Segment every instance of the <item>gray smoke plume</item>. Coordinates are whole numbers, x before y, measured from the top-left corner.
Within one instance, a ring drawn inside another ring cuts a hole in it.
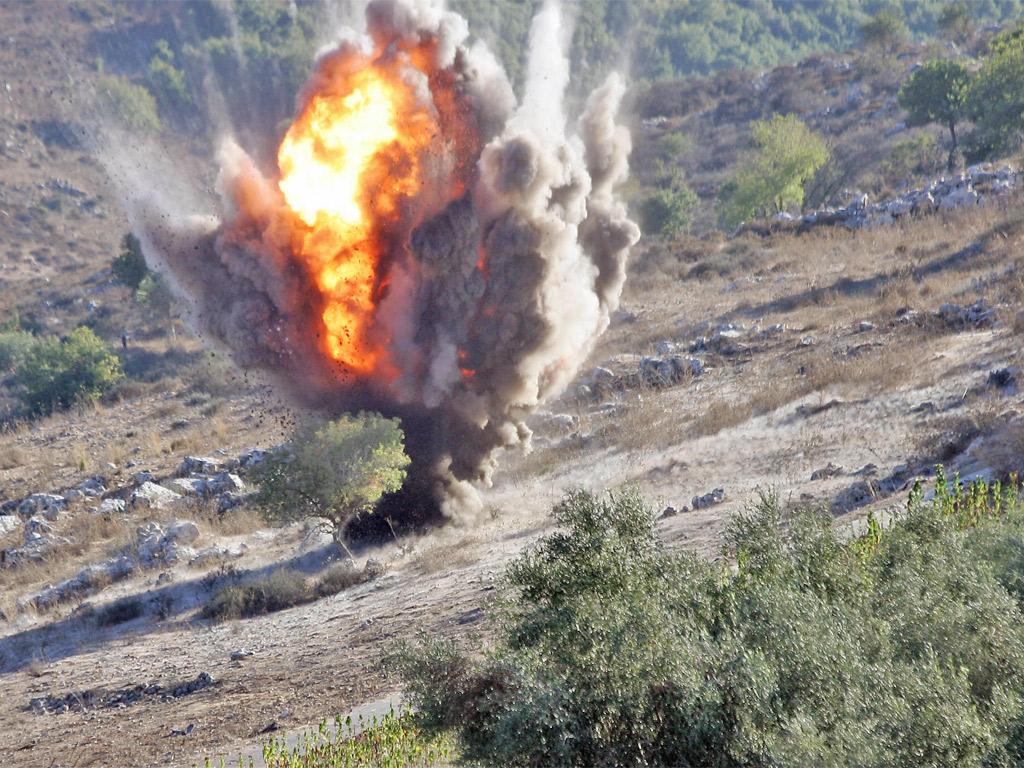
[[[188,305],[194,325],[210,341],[229,351],[240,367],[261,370],[302,405],[332,412],[369,408],[402,418],[419,481],[429,481],[446,515],[469,516],[480,506],[476,488],[490,482],[499,450],[529,444],[530,432],[523,421],[539,404],[563,391],[608,323],[624,284],[627,252],[640,235],[615,191],[627,174],[630,134],[615,122],[625,86],[616,74],[591,94],[579,119],[570,122],[562,105],[570,74],[566,53],[569,34],[557,3],[547,3],[533,21],[525,90],[518,103],[502,67],[482,44],[469,45],[467,25],[460,16],[427,3],[375,0],[366,7],[366,34],[344,30],[337,45],[321,54],[317,68],[300,98],[300,105],[332,78],[333,69],[380,50],[450,135],[440,136],[421,160],[430,171],[422,192],[404,201],[400,216],[381,233],[386,242],[372,324],[375,338],[386,340],[389,375],[347,372],[325,356],[314,331],[321,322],[316,288],[297,254],[282,212],[285,205],[274,173],[264,173],[235,142],[226,140],[219,154],[221,209],[214,215],[182,219],[146,197],[135,197],[130,215],[152,266],[166,274]],[[428,51],[431,61],[427,73],[404,62],[401,51]]]

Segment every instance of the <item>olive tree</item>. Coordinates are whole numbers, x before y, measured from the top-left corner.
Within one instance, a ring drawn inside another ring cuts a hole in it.
[[[335,524],[335,539],[342,545],[346,525],[360,515],[370,513],[383,494],[398,491],[404,481],[410,460],[403,448],[404,435],[397,421],[374,413],[361,413],[318,424],[307,424],[299,427],[287,445],[271,454],[254,472],[259,489],[257,500],[268,518],[282,521],[311,516],[326,517]]]
[[[938,59],[927,62],[916,70],[901,88],[899,94],[900,105],[908,112],[907,125],[912,126],[921,126],[937,122],[949,129],[951,144],[946,167],[951,170],[955,167],[958,145],[956,126],[962,117],[967,94],[971,79],[970,73],[962,63],[948,59]]]

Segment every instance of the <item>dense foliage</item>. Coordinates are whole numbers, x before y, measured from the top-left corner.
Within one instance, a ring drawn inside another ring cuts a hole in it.
[[[141,243],[135,235],[129,232],[123,236],[121,243],[121,250],[112,262],[111,267],[115,278],[133,290],[137,289],[149,272],[141,247]]]
[[[970,73],[962,63],[954,60],[942,59],[927,62],[915,71],[902,87],[899,93],[899,103],[908,112],[907,125],[920,126],[932,123],[938,123],[948,128],[951,140],[948,167],[953,168],[958,146],[956,125],[961,120],[970,80]]]
[[[96,400],[123,377],[121,362],[104,341],[88,328],[79,326],[64,339],[53,337],[36,340],[24,354],[16,370],[16,379],[22,390],[21,397],[29,415],[41,415],[79,403]]]
[[[280,520],[294,519],[306,516],[323,516],[335,522],[338,536],[342,535],[348,522],[361,514],[370,512],[384,493],[397,491],[404,481],[409,459],[404,450],[402,431],[397,421],[369,412],[353,416],[348,415],[321,425],[306,425],[299,428],[286,448],[272,453],[253,473],[260,490],[257,499],[269,517]]]
[[[971,161],[1004,155],[1019,149],[1024,139],[1024,25],[999,36],[991,43],[989,55],[984,58],[980,68],[972,80],[967,96],[965,111],[975,125],[965,153]]]
[[[633,78],[652,80],[737,68],[766,67],[825,51],[844,51],[863,41],[890,45],[906,34],[915,38],[960,35],[966,27],[1017,19],[1024,7],[1019,0],[975,0],[969,4],[967,20],[958,15],[958,6],[946,0],[719,0],[696,2],[672,2],[668,0],[589,0],[579,4],[573,43],[573,59],[589,84],[601,70],[628,61]],[[527,0],[454,0],[450,5],[468,18],[471,30],[493,44],[502,61],[514,72],[518,72],[533,10],[540,3]]]
[[[981,484],[950,492],[941,473],[931,503],[915,488],[905,513],[886,530],[872,520],[864,536],[845,544],[828,517],[804,510],[786,516],[771,496],[729,525],[727,562],[712,563],[691,553],[668,551],[654,534],[652,514],[634,492],[599,498],[583,492],[571,493],[553,513],[561,529],[513,562],[507,573],[507,597],[499,609],[496,641],[478,657],[468,657],[445,643],[433,641],[400,657],[410,696],[427,730],[454,729],[466,757],[494,766],[949,766],[1011,766],[1024,759],[1024,520],[1015,488]]]
[[[825,142],[793,115],[778,115],[769,120],[753,122],[750,127],[753,149],[740,159],[738,171],[719,193],[723,204],[720,215],[723,225],[732,228],[755,215],[781,212],[792,206],[800,207],[804,199],[804,186],[829,157]]]

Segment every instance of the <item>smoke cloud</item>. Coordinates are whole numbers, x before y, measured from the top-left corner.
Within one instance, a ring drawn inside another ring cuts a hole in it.
[[[398,95],[400,133],[421,137],[411,149],[399,141],[368,162],[357,197],[367,221],[358,239],[336,247],[311,213],[300,221],[280,168],[263,169],[234,141],[226,138],[218,154],[220,209],[215,216],[174,216],[145,195],[134,198],[130,215],[151,265],[165,274],[186,303],[194,326],[244,368],[262,370],[283,391],[300,404],[332,413],[370,408],[402,419],[418,482],[429,483],[445,515],[471,517],[481,504],[476,489],[490,483],[500,450],[530,445],[526,417],[540,404],[565,390],[618,306],[629,248],[640,237],[615,189],[627,176],[630,135],[616,121],[625,86],[614,73],[587,100],[582,113],[570,121],[563,104],[571,73],[566,52],[570,31],[558,3],[548,2],[533,20],[525,90],[519,100],[495,57],[480,43],[469,44],[467,24],[459,15],[425,3],[373,0],[366,8],[366,33],[344,29],[337,44],[323,52],[300,98],[296,128],[309,118],[317,99],[328,93],[342,97],[370,71]],[[356,153],[356,142],[342,141],[344,153]],[[326,279],[328,267],[344,277]]]

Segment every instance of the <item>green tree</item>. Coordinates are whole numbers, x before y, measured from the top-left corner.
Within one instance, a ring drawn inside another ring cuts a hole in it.
[[[902,17],[895,10],[887,9],[877,13],[860,26],[860,36],[866,46],[891,51],[906,42],[909,32],[906,24]]]
[[[754,148],[739,160],[740,170],[722,188],[719,197],[723,205],[720,216],[723,226],[731,228],[760,213],[780,212],[791,206],[801,206],[804,198],[804,186],[827,160],[829,153],[824,141],[793,115],[777,115],[769,120],[752,122],[750,128]]]
[[[152,273],[147,273],[140,283],[135,293],[135,300],[143,309],[149,321],[156,324],[168,324],[173,335],[173,323],[174,297],[165,279],[158,274]]]
[[[936,23],[939,30],[946,38],[961,42],[970,38],[974,30],[970,10],[967,3],[962,0],[956,0],[945,5],[940,12]]]
[[[899,91],[899,103],[908,113],[907,125],[912,126],[922,126],[933,122],[946,126],[949,130],[951,142],[947,165],[949,171],[955,167],[958,148],[956,127],[962,116],[971,78],[970,73],[963,64],[948,58],[928,61],[915,71]]]
[[[126,285],[134,291],[138,289],[140,284],[149,272],[141,247],[141,243],[135,235],[129,232],[123,236],[121,243],[121,251],[114,259],[111,266],[114,275],[117,280]]]
[[[37,341],[28,351],[16,371],[16,380],[23,390],[22,399],[29,415],[41,415],[82,402],[96,400],[123,377],[121,362],[105,343],[90,328],[78,327],[64,339],[53,337]]]
[[[6,374],[20,366],[35,344],[37,340],[31,333],[18,329],[0,331],[0,374]]]
[[[335,539],[342,545],[346,525],[358,516],[372,511],[377,501],[385,494],[399,490],[404,481],[409,460],[402,445],[404,437],[398,422],[373,413],[361,413],[355,416],[347,415],[319,426],[307,425],[298,429],[286,448],[271,453],[255,472],[255,479],[260,488],[257,499],[269,519],[290,520],[308,516],[326,517],[335,523]]]
[[[965,113],[976,125],[970,137],[968,156],[973,161],[1003,156],[1020,148],[1024,135],[1024,25],[999,36],[991,43],[989,52],[972,81],[966,99]]]

